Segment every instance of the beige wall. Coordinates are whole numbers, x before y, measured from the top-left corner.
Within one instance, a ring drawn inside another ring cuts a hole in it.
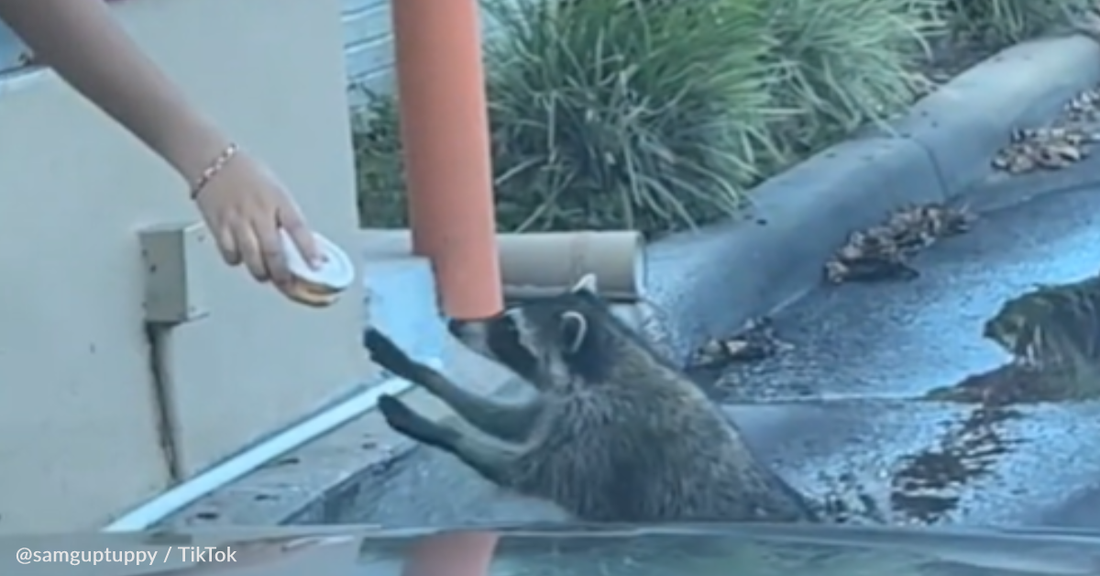
[[[0,251],[0,427],[0,533],[92,529],[166,487],[169,479],[157,432],[156,402],[143,323],[143,269],[137,231],[148,226],[197,218],[182,183],[161,162],[46,71],[0,81],[0,217],[6,240]],[[246,145],[268,160],[295,193],[315,228],[348,247],[356,228],[338,0],[132,0],[114,5],[127,27],[198,101]],[[317,311],[291,306],[271,291],[253,285],[243,272],[219,266],[211,247],[192,272],[207,295],[211,316],[175,328],[169,344],[170,398],[183,468],[191,474],[326,402],[367,375],[366,360],[359,347],[360,295],[352,293],[333,309]]]

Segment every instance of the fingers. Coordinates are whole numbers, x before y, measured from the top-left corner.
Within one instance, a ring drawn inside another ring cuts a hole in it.
[[[281,209],[278,214],[278,221],[281,226],[288,234],[307,263],[316,268],[322,263],[322,256],[312,233],[299,213],[292,209]]]
[[[229,265],[238,265],[243,261],[252,276],[258,281],[264,282],[270,280],[282,286],[292,281],[276,218],[270,217],[251,221],[241,219],[229,225],[222,226],[216,233],[218,245],[224,259]],[[296,226],[286,229],[307,260],[317,251],[313,236],[299,218]]]
[[[251,275],[259,282],[266,282],[270,277],[264,259],[260,241],[252,227],[245,222],[242,222],[234,228],[233,234],[243,260]]]
[[[242,259],[240,251],[232,228],[225,226],[218,226],[213,232],[217,244],[224,261],[230,266],[236,266],[240,264]]]
[[[259,255],[268,277],[277,284],[285,286],[290,283],[292,279],[287,264],[286,258],[279,233],[278,223],[275,218],[269,217],[254,222],[252,228],[258,241]]]
[[[245,264],[253,277],[259,281],[273,280],[282,287],[293,281],[288,265],[285,241],[280,228],[285,230],[305,261],[315,268],[322,263],[323,257],[312,234],[290,196],[264,167],[246,154],[239,154],[234,161],[226,165],[196,201],[205,221],[215,236],[223,258],[230,265]]]

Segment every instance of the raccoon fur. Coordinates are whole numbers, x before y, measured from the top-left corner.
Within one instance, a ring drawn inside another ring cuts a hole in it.
[[[449,331],[476,352],[509,368],[537,390],[536,398],[524,404],[506,404],[471,393],[431,368],[412,360],[381,333],[369,330],[365,341],[374,361],[398,376],[419,384],[446,403],[480,434],[459,423],[434,423],[392,396],[381,397],[378,407],[391,427],[414,440],[451,453],[492,483],[518,493],[552,501],[580,520],[603,522],[719,521],[817,521],[816,509],[753,455],[728,417],[688,378],[652,350],[631,328],[617,318],[596,294],[594,277],[589,276],[560,296],[524,303],[488,319],[450,322]]]

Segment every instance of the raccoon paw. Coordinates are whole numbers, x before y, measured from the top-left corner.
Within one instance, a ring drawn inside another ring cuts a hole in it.
[[[415,364],[404,351],[378,330],[371,328],[364,334],[364,345],[367,349],[372,360],[385,369],[400,377],[408,378],[413,375]]]
[[[448,450],[454,446],[455,439],[453,430],[431,421],[409,407],[402,401],[391,395],[381,395],[378,400],[378,408],[389,426],[398,432],[414,440],[424,444]]]

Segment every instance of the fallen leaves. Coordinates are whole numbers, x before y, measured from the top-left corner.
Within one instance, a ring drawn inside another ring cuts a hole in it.
[[[1089,151],[1086,145],[1094,141],[1093,136],[1079,129],[1051,127],[1034,129],[1020,129],[1013,132],[1010,144],[995,155],[992,165],[996,169],[1015,175],[1033,172],[1039,170],[1061,170],[1087,158]]]
[[[912,256],[930,246],[939,239],[967,232],[974,217],[968,211],[937,203],[923,205],[912,205],[896,211],[890,215],[886,222],[863,231],[853,232],[846,243],[825,266],[825,277],[828,282],[835,284],[854,281],[910,280],[920,275],[908,262]]]
[[[749,320],[741,330],[732,337],[724,338],[712,338],[703,344],[694,354],[691,364],[697,368],[715,368],[738,362],[748,362],[761,360],[793,348],[790,344],[779,339],[776,335],[774,326],[769,318],[761,317]]]
[[[1090,156],[1090,145],[1100,140],[1097,130],[1100,119],[1100,89],[1093,88],[1080,93],[1064,105],[1061,115],[1047,127],[1017,129],[1012,132],[1009,144],[995,154],[992,163],[994,169],[1013,175],[1027,174],[1041,170],[1062,170],[1079,162]]]
[[[863,231],[852,232],[847,242],[825,266],[826,280],[837,284],[848,281],[866,281],[917,277],[917,272],[907,262],[911,256],[933,244],[936,240],[967,232],[974,218],[967,210],[936,203],[921,205],[912,205],[898,210],[891,214],[884,223]],[[711,338],[695,351],[690,363],[693,368],[713,369],[734,363],[758,361],[792,349],[791,345],[778,338],[771,320],[765,316],[749,320],[734,336],[726,338]]]

